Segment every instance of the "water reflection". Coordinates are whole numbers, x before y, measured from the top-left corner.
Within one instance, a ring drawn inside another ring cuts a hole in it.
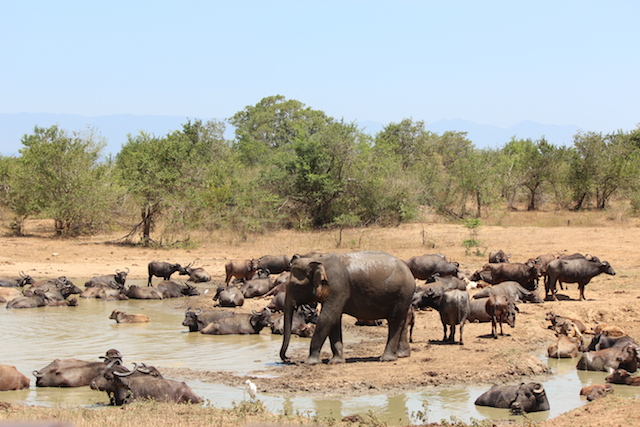
[[[32,387],[28,390],[0,392],[0,401],[53,406],[79,406],[90,407],[109,403],[106,394],[86,388],[36,388],[32,371],[43,368],[55,358],[71,358],[94,361],[109,348],[117,348],[124,355],[125,363],[142,362],[155,366],[244,373],[263,369],[277,361],[282,337],[265,331],[259,335],[239,336],[214,336],[188,332],[181,324],[185,314],[172,300],[152,301],[135,300],[108,302],[92,299],[81,299],[79,307],[46,307],[23,310],[7,310],[0,306],[0,322],[3,326],[2,345],[0,349],[0,363],[12,365],[31,379]],[[490,387],[471,387],[462,388],[427,388],[405,394],[365,396],[337,396],[321,398],[259,394],[259,398],[270,411],[277,413],[297,413],[335,419],[357,414],[365,418],[370,414],[389,424],[435,422],[453,417],[468,422],[472,419],[499,419],[520,418],[509,414],[508,410],[474,406],[475,399]],[[532,420],[544,420],[584,404],[585,400],[579,396],[580,387],[604,382],[605,373],[575,370],[576,359],[544,359],[556,375],[543,383],[551,406],[551,411],[527,415]],[[188,384],[211,405],[228,408],[248,397],[243,387],[233,387],[194,380]],[[108,317],[115,308],[131,313],[144,313],[153,320],[147,324],[117,324]],[[640,396],[640,387],[614,385],[615,393],[627,396]],[[292,340],[292,346],[308,347],[308,339]]]

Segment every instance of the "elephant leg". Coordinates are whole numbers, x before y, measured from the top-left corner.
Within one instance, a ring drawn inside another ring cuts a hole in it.
[[[332,332],[335,326],[341,327],[341,323],[342,309],[344,305],[339,302],[325,302],[322,306],[321,312],[316,325],[316,329],[311,339],[309,356],[305,363],[313,365],[321,362],[320,353],[322,347],[327,338]],[[341,340],[341,330],[340,335],[336,338]],[[333,341],[332,343],[332,351],[333,349]],[[342,348],[341,343],[339,348]]]
[[[410,348],[408,340],[408,331],[406,319],[406,315],[402,316],[395,316],[397,317],[387,319],[388,323],[388,338],[384,352],[380,359],[382,361],[392,361],[397,360],[398,357],[406,357],[410,356]]]
[[[329,364],[333,364],[344,363],[345,359],[343,355],[343,345],[342,336],[341,321],[331,329],[329,336],[332,351],[333,355],[332,359],[330,359]]]

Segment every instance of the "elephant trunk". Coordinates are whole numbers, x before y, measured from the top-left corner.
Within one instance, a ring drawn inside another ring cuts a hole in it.
[[[294,301],[290,291],[286,293],[284,308],[284,321],[283,340],[280,352],[280,357],[284,362],[288,362],[290,360],[286,357],[286,353],[289,345],[292,328],[292,323],[294,307]]]

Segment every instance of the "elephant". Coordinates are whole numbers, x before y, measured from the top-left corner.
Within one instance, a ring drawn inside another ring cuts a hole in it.
[[[343,312],[362,320],[388,319],[388,339],[381,361],[393,361],[400,357],[410,357],[410,351],[406,321],[415,288],[415,280],[408,266],[400,259],[387,253],[375,251],[362,251],[342,254],[307,254],[292,261],[290,278],[286,285],[286,293],[284,313],[284,330],[280,356],[284,362],[289,362],[286,352],[290,341],[293,315],[296,307],[305,304],[321,303],[321,309],[310,345],[309,355],[305,363],[312,365],[320,363],[320,350],[329,336],[333,356],[328,363],[344,363],[341,320]]]

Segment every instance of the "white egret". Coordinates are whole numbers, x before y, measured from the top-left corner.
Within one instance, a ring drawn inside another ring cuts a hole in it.
[[[246,389],[249,394],[251,398],[255,400],[257,391],[257,388],[255,384],[248,379],[245,381],[246,385]]]

